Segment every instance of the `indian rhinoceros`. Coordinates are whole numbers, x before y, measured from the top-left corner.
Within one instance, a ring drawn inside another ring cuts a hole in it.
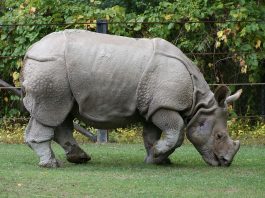
[[[166,41],[158,38],[150,39],[137,39],[96,33],[83,30],[67,30],[49,34],[31,46],[25,56],[21,80],[22,85],[25,95],[23,102],[31,117],[25,132],[25,142],[36,152],[40,159],[39,165],[45,167],[55,167],[60,166],[51,148],[52,139],[64,148],[68,162],[79,163],[85,163],[91,158],[83,151],[73,137],[73,119],[78,118],[93,127],[108,129],[125,126],[131,123],[138,122],[143,123],[143,137],[147,155],[144,162],[158,164],[169,163],[169,155],[182,144],[185,134],[183,128],[187,128],[187,137],[202,156],[206,163],[215,166],[219,165],[229,166],[239,148],[239,141],[232,141],[227,132],[227,104],[239,98],[241,90],[231,96],[229,89],[225,86],[220,86],[213,94],[199,70],[178,48]]]

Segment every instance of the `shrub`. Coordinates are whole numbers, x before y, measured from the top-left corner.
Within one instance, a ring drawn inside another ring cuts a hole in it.
[[[233,139],[238,139],[242,142],[246,144],[254,144],[252,143],[259,144],[265,144],[265,125],[264,120],[263,122],[261,117],[260,120],[256,121],[253,125],[253,120],[249,119],[241,119],[243,120],[232,119],[229,121],[228,122],[229,133]]]
[[[109,135],[109,138],[110,142],[125,143],[138,143],[142,141],[142,127],[137,125],[135,125],[128,128],[119,128],[111,131]]]
[[[51,32],[72,28],[86,29],[95,31],[95,24],[81,24],[88,22],[93,22],[97,19],[106,19],[115,23],[109,24],[109,34],[120,35],[134,37],[161,37],[175,44],[182,50],[189,53],[190,58],[197,63],[209,83],[248,82],[261,82],[265,75],[264,71],[265,26],[264,22],[265,4],[260,1],[233,0],[225,1],[210,1],[204,0],[180,1],[166,0],[162,1],[154,0],[143,1],[137,0],[127,1],[113,0],[109,1],[91,0],[74,0],[70,1],[64,0],[47,0],[43,1],[37,0],[6,0],[0,3],[0,24],[61,24],[63,25],[0,26],[0,40],[1,56],[16,56],[16,59],[0,59],[0,77],[6,81],[18,85],[19,72],[22,65],[22,58],[29,46]],[[5,91],[1,91],[0,104],[0,117],[6,115],[19,116],[19,112],[14,110],[14,99]],[[242,105],[243,113],[259,113],[255,103],[255,97],[251,97]],[[216,52],[216,54],[201,56],[199,53]],[[253,88],[248,95],[253,96],[257,91]],[[228,21],[218,23],[204,22],[200,21]],[[181,23],[186,21],[192,21],[196,23]],[[165,23],[154,23],[159,21]]]
[[[0,143],[15,144],[19,144],[24,143],[24,133],[26,126],[27,125],[23,122],[17,122],[14,120],[5,120],[1,121],[0,119]]]
[[[240,120],[232,119],[228,121],[228,127],[230,136],[234,139],[238,139],[244,144],[265,144],[265,123],[261,120],[253,124],[251,120]],[[26,127],[26,122],[15,122],[15,120],[4,121],[0,122],[0,143],[17,144],[24,143],[24,131]],[[127,128],[120,128],[113,130],[109,130],[109,142],[122,143],[138,143],[142,142],[142,127],[139,125],[133,125]],[[74,134],[75,139],[80,143],[91,143],[90,139],[75,131]],[[88,129],[96,135],[96,130],[92,128]]]

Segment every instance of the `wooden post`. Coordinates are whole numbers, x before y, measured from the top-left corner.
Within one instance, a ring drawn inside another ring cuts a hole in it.
[[[97,132],[97,143],[107,143],[108,141],[108,131],[105,129],[98,129]],[[99,33],[107,34],[108,30],[108,27],[107,20],[97,20],[97,21],[96,25],[97,23],[96,31]]]

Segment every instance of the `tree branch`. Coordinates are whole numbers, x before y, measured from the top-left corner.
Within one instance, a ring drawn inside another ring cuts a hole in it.
[[[5,87],[12,87],[12,89],[10,89],[15,95],[20,96],[21,96],[22,92],[22,91],[18,89],[14,89],[16,88],[12,85],[0,79],[0,86]]]

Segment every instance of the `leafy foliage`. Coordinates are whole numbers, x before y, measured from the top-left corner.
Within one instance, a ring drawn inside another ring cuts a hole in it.
[[[246,144],[265,144],[265,125],[261,120],[257,122],[253,125],[252,120],[243,120],[231,119],[228,123],[228,127],[231,138],[235,140],[240,138],[241,143]],[[26,121],[20,122],[15,121],[17,120],[9,120],[0,122],[0,143],[17,144],[24,143],[24,133],[26,126]],[[138,143],[142,142],[142,127],[135,125],[127,128],[117,128],[119,129],[109,131],[109,142],[114,143]],[[74,134],[74,138],[80,143],[88,143],[92,141],[86,137],[75,131]],[[89,130],[96,134],[96,130],[90,127]]]
[[[253,125],[253,121],[251,120],[243,120],[231,119],[228,123],[229,132],[233,140],[234,139],[240,139],[240,141],[246,144],[254,144],[252,143],[259,144],[264,144],[265,142],[265,125],[263,121],[262,123],[262,118]]]
[[[11,120],[7,120],[9,121],[0,121],[0,143],[15,144],[19,144],[24,143],[24,132],[26,127],[26,123],[21,123],[15,122]]]
[[[44,1],[36,0],[7,0],[0,5],[0,24],[17,24],[17,26],[0,26],[0,42],[1,56],[16,56],[16,59],[0,58],[0,78],[19,86],[19,72],[23,64],[22,58],[29,46],[51,32],[72,28],[86,29],[94,31],[96,19],[106,19],[110,21],[109,28],[110,34],[134,37],[161,37],[180,47],[200,68],[209,83],[237,82],[261,82],[265,75],[264,64],[265,55],[264,51],[265,45],[265,5],[260,1],[231,0],[227,1],[196,0],[180,1],[166,0],[162,1],[118,0],[89,0],[73,1],[61,0],[48,0]],[[19,112],[13,108],[16,103],[8,92],[1,90],[0,107],[0,115],[18,116]],[[253,107],[253,97],[247,101],[249,111],[256,111]],[[217,54],[203,55],[197,53],[213,52]],[[218,24],[209,21],[220,21]],[[255,89],[249,95],[254,95]],[[44,25],[46,24],[58,24],[56,25]],[[18,24],[26,24],[21,26]],[[221,54],[227,52],[229,54]]]

